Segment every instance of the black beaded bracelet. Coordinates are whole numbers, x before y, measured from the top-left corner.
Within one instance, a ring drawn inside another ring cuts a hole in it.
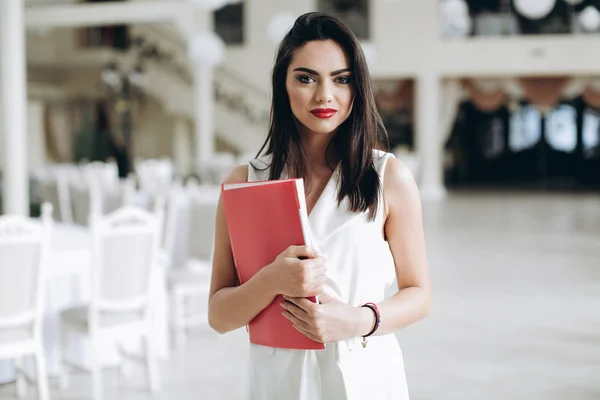
[[[366,303],[360,307],[365,307],[371,309],[373,312],[375,316],[375,323],[372,329],[368,334],[363,336],[363,338],[362,342],[363,348],[366,348],[367,342],[366,338],[372,335],[376,332],[379,327],[381,320],[379,311],[377,307],[374,303]]]

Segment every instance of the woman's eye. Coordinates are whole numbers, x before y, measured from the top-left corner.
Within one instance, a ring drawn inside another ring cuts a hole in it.
[[[314,80],[311,76],[305,75],[303,76],[299,76],[298,79],[301,83],[309,83],[314,82]]]
[[[350,76],[341,76],[337,78],[337,82],[341,84],[347,84],[352,82],[352,77]]]

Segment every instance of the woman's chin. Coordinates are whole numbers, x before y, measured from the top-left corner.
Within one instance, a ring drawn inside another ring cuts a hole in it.
[[[308,131],[313,132],[316,134],[327,134],[331,133],[337,129],[339,125],[339,124],[336,123],[332,121],[324,121],[317,123],[313,123],[305,125]]]

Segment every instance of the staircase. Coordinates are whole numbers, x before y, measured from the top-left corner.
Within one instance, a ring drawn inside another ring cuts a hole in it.
[[[264,140],[268,129],[270,104],[269,97],[243,84],[240,79],[230,72],[224,69],[216,69],[215,74],[214,88],[215,96],[215,127],[217,136],[238,152],[243,153],[257,151]],[[194,107],[193,82],[188,81],[157,65],[147,64],[145,71],[149,84],[146,89],[146,93],[159,100],[168,111],[175,114],[194,117]]]
[[[270,96],[241,78],[234,72],[223,67],[217,67],[214,72],[215,126],[217,136],[239,153],[256,152],[263,143],[269,126]],[[191,75],[191,66],[187,60],[185,44],[174,27],[167,24],[150,24],[133,27],[132,37],[142,37],[153,43],[163,51],[172,55],[172,59],[178,61],[166,64],[159,61],[151,61],[144,64],[149,84],[146,92],[159,100],[169,112],[188,116],[193,119],[194,113],[193,81]]]
[[[270,95],[239,78],[235,72],[219,66],[214,72],[215,124],[217,139],[230,149],[240,154],[258,151],[265,138],[269,123]],[[144,66],[148,84],[145,92],[160,102],[169,113],[185,116],[195,121],[194,98],[194,85],[192,75],[192,66],[188,59],[185,41],[174,24],[162,23],[134,25],[130,27],[131,37],[142,37],[166,54],[170,56],[168,60],[163,57],[144,56]],[[52,84],[55,91],[68,84],[72,67],[97,71],[110,60],[118,60],[123,65],[133,65],[137,55],[143,49],[136,47],[127,52],[120,52],[104,47],[81,49],[76,43],[75,34],[68,30],[60,30],[47,33],[30,35],[28,46],[34,45],[35,51],[30,52],[28,61],[42,71],[61,71],[61,80],[43,79],[43,83],[48,85]],[[28,0],[28,5],[69,3],[74,0]],[[95,92],[95,88],[87,84],[86,93]]]

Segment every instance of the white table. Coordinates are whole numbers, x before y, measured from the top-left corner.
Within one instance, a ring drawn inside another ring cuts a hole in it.
[[[49,375],[55,375],[59,372],[61,356],[60,352],[61,344],[60,312],[66,308],[84,304],[88,301],[90,292],[91,248],[90,234],[87,227],[55,222],[52,229],[50,249],[47,266],[47,278],[45,298],[44,339]],[[167,316],[167,300],[163,267],[158,269],[160,273],[153,285],[154,316],[156,327],[159,357],[164,358],[168,357],[169,347]],[[67,349],[67,358],[69,362],[88,369],[90,345],[86,338],[73,337]],[[105,367],[120,365],[121,361],[114,341],[109,339],[102,343],[104,356],[102,362]],[[9,363],[0,361],[0,383],[14,381],[14,370]],[[133,347],[137,345],[127,345],[128,351]]]

